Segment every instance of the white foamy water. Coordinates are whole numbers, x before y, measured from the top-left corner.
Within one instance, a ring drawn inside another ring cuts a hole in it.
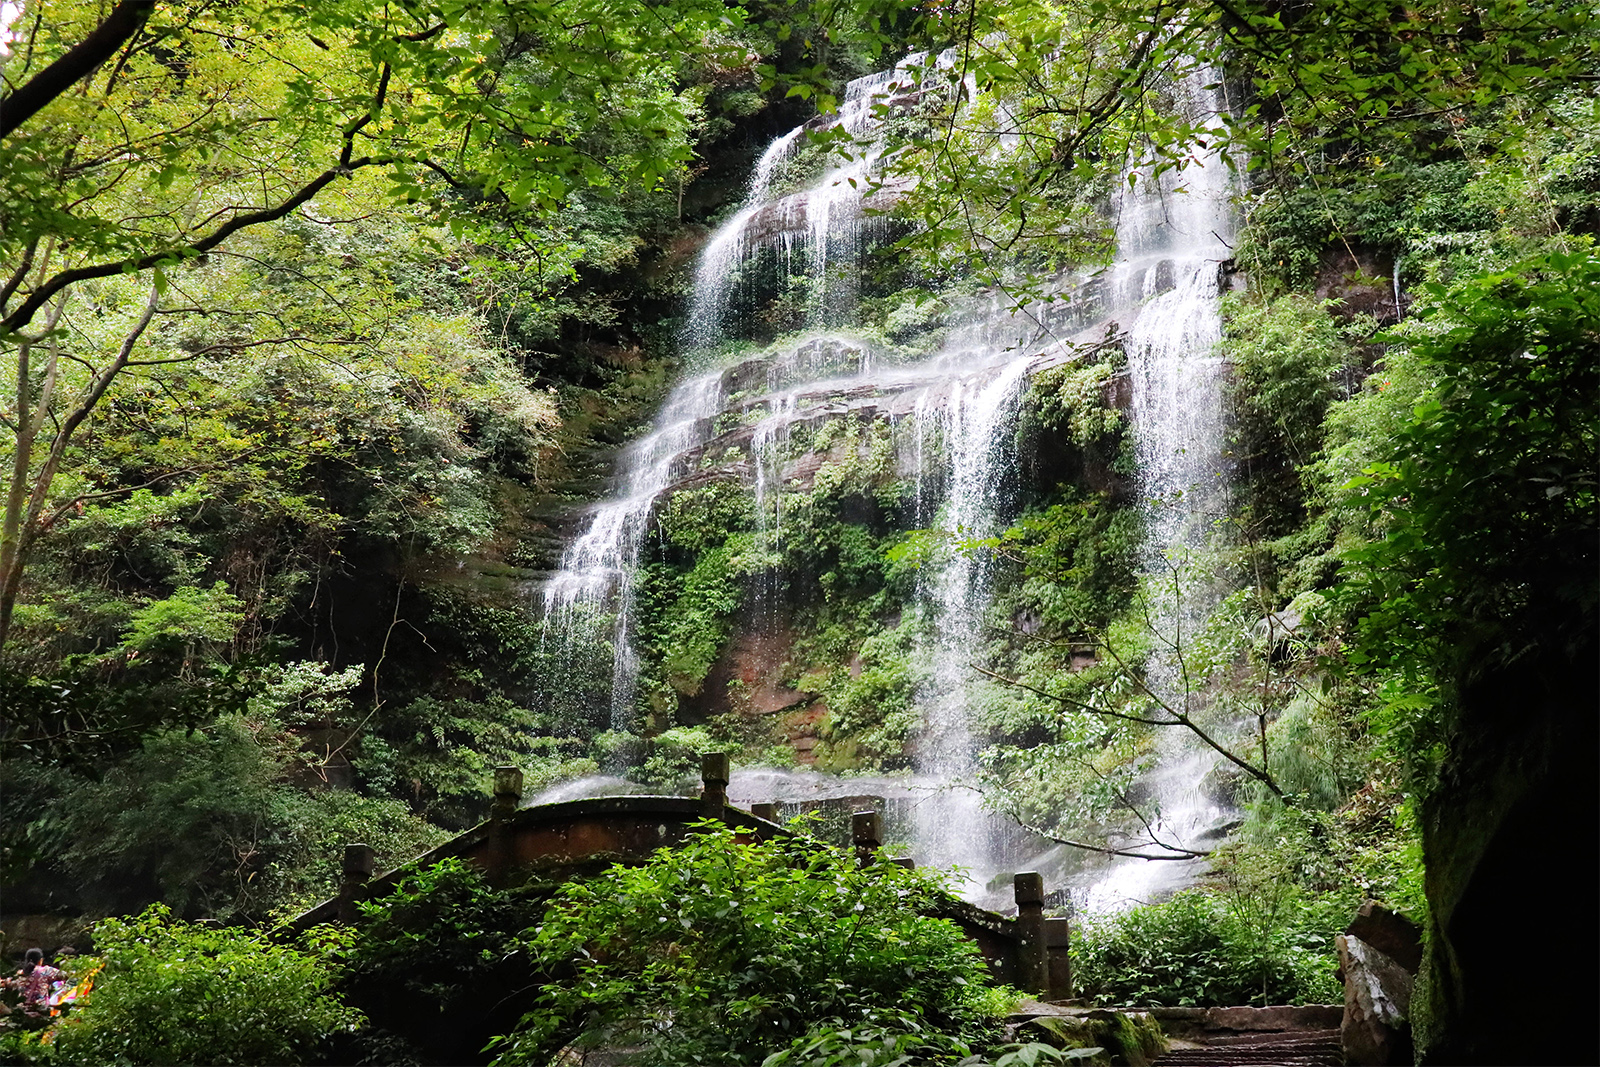
[[[1221,338],[1219,271],[1233,241],[1232,176],[1213,143],[1211,148],[1197,149],[1186,165],[1151,179],[1148,171],[1118,206],[1119,286],[1141,288],[1145,302],[1129,328],[1127,343],[1141,496],[1147,534],[1145,569],[1151,594],[1155,649],[1147,666],[1146,684],[1168,707],[1188,712],[1182,657],[1191,653],[1195,634],[1218,601],[1217,575],[1205,573],[1205,553],[1228,506],[1229,472],[1225,454],[1225,369],[1215,350]],[[1183,726],[1161,727],[1155,768],[1142,779],[1152,802],[1140,805],[1150,820],[1150,835],[1128,842],[1144,853],[1159,854],[1163,850],[1140,843],[1149,840],[1202,851],[1214,844],[1236,816],[1204,788],[1220,757]],[[1083,890],[1084,905],[1091,911],[1116,910],[1158,897],[1193,881],[1204,868],[1204,860],[1181,861],[1116,860]],[[1205,125],[1219,124],[1227,106],[1219,90],[1203,88],[1219,79],[1202,67],[1176,88],[1188,117]],[[1227,735],[1231,724],[1210,724],[1207,729]],[[1151,717],[1170,717],[1157,708]]]

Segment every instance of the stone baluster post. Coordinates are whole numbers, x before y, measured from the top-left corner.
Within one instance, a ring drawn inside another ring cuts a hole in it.
[[[858,865],[864,867],[871,864],[882,844],[881,817],[877,811],[868,810],[852,813],[852,838]]]
[[[916,865],[913,857],[898,857],[891,860],[891,864],[907,870],[914,870]]]
[[[778,818],[778,807],[776,803],[767,802],[751,804],[750,811],[752,815],[770,822],[776,822]]]
[[[518,809],[523,794],[523,771],[518,767],[509,765],[497,767],[494,773],[492,819],[497,822],[508,820]]]
[[[491,884],[498,886],[504,883],[516,863],[516,852],[513,837],[512,820],[519,807],[523,790],[523,772],[519,767],[507,765],[495,768],[493,786],[494,797],[491,812],[490,862],[486,873]]]
[[[730,761],[728,753],[707,753],[702,755],[702,816],[706,818],[723,818],[727,803],[727,788],[730,778]]]
[[[359,918],[357,903],[362,890],[373,874],[375,865],[375,849],[363,843],[346,844],[343,856],[341,884],[337,896],[337,920],[347,925],[354,924]]]
[[[1072,998],[1072,986],[1070,952],[1070,919],[1063,917],[1052,917],[1044,920],[1044,938],[1047,954],[1047,982],[1048,1000],[1063,1000]]]
[[[1034,871],[1015,874],[1014,883],[1014,895],[1018,910],[1016,925],[1018,937],[1017,960],[1017,987],[1039,996],[1048,993],[1048,961],[1043,910],[1043,877]]]

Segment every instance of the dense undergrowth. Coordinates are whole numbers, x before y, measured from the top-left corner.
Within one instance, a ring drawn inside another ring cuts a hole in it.
[[[70,1011],[0,1034],[0,1045],[10,1062],[77,1063],[548,1063],[561,1051],[621,1050],[648,1064],[817,1063],[824,1049],[853,1063],[888,1063],[895,1057],[971,1067],[1065,1062],[1054,1047],[1005,1045],[999,1023],[1019,994],[992,982],[985,961],[952,923],[921,914],[947,898],[942,876],[880,861],[862,867],[853,855],[800,835],[751,844],[720,824],[706,824],[682,847],[662,850],[640,867],[613,867],[586,881],[497,891],[458,860],[415,872],[384,896],[362,903],[363,921],[357,929],[311,928],[293,947],[244,930],[178,921],[159,905],[134,920],[105,920],[94,930],[99,956],[73,964],[82,991]]]

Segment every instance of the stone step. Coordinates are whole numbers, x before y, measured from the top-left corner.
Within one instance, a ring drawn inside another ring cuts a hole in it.
[[[1256,1046],[1291,1047],[1299,1045],[1317,1045],[1330,1043],[1336,1046],[1340,1044],[1340,1033],[1336,1028],[1327,1030],[1243,1033],[1208,1035],[1192,1039],[1193,1043],[1206,1046]]]
[[[1288,1067],[1341,1067],[1344,1061],[1337,1030],[1208,1035],[1203,1039],[1186,1042],[1155,1060],[1153,1067]]]

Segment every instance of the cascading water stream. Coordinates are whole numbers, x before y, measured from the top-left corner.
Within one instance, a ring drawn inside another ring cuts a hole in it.
[[[617,479],[618,495],[596,508],[586,530],[565,550],[560,571],[546,584],[543,601],[546,639],[553,628],[562,633],[569,650],[583,629],[604,624],[602,613],[609,604],[615,613],[610,625],[613,661],[609,712],[611,729],[626,730],[630,725],[639,662],[631,640],[631,620],[634,602],[633,576],[644,531],[656,499],[670,483],[682,455],[709,437],[709,422],[721,405],[721,380],[718,374],[705,374],[685,381],[675,387],[662,409],[653,432],[628,447],[619,459]]]
[[[800,245],[822,290],[808,313],[813,327],[822,327],[850,312],[854,287],[828,292],[829,261],[843,257],[853,273],[863,227],[863,178],[882,148],[870,136],[875,127],[875,106],[910,82],[910,70],[926,61],[917,55],[893,70],[858,79],[847,87],[836,123],[853,138],[865,138],[867,147],[842,167],[829,168],[809,190],[772,203],[768,197],[774,176],[799,145],[807,127],[796,127],[770,144],[756,164],[743,206],[711,236],[700,257],[684,340],[692,358],[704,359],[723,341],[730,294],[739,289],[741,272],[773,234],[762,237],[761,216],[779,209],[776,238],[789,262]],[[702,374],[677,384],[657,418],[655,431],[626,448],[618,461],[615,496],[595,508],[584,532],[565,549],[559,570],[546,586],[543,599],[546,636],[554,629],[570,649],[584,628],[594,628],[610,610],[612,662],[610,725],[618,731],[629,728],[639,665],[632,643],[633,579],[646,526],[655,503],[672,484],[687,456],[708,442],[725,397],[722,370]],[[781,534],[781,509],[776,492],[769,508],[767,487],[781,488],[781,455],[801,386],[815,386],[844,370],[863,376],[871,371],[870,349],[845,337],[819,336],[767,369],[768,390],[791,386],[791,393],[773,397],[767,417],[755,427],[750,448],[759,530],[765,549]],[[855,363],[841,368],[841,351]]]
[[[862,411],[910,432],[895,431],[902,474],[914,485],[907,509],[916,528],[937,527],[957,541],[994,537],[1010,522],[1014,419],[1031,370],[1071,352],[1055,340],[1136,308],[1127,341],[1150,543],[1184,555],[1204,544],[1205,521],[1222,494],[1220,368],[1210,352],[1217,338],[1217,278],[1230,230],[1227,173],[1213,153],[1199,153],[1191,164],[1150,181],[1120,204],[1118,263],[1098,279],[1078,283],[1071,306],[1046,313],[1049,328],[995,300],[975,300],[949,321],[946,339],[932,352],[881,352],[848,333],[866,219],[862,199],[880,150],[873,135],[885,100],[915,90],[913,71],[942,63],[917,58],[849,86],[837,121],[858,143],[855,159],[826,171],[808,189],[774,198],[774,181],[803,145],[805,126],[777,138],[759,159],[743,206],[707,241],[698,266],[684,340],[693,364],[703,371],[676,386],[649,433],[620,456],[615,497],[596,507],[544,593],[547,632],[570,643],[582,627],[601,627],[612,650],[610,728],[631,729],[639,663],[632,649],[633,577],[654,506],[712,450],[724,457],[721,477],[740,476],[753,496],[756,550],[769,556],[783,551],[785,491],[800,474],[789,452],[795,428]],[[915,695],[923,720],[913,739],[914,777],[873,787],[892,802],[889,834],[908,843],[919,863],[971,867],[965,895],[997,904],[984,888],[993,875],[1038,868],[1056,885],[1075,867],[1046,844],[985,813],[971,786],[978,762],[972,730],[976,657],[992,592],[992,562],[980,552],[945,552],[919,579],[920,661],[927,665]],[[781,277],[797,271],[809,279],[808,340],[742,364],[713,370],[716,349],[737,336],[737,298],[762,257],[778,256]],[[1212,766],[1185,746],[1163,740],[1171,749],[1152,782],[1162,804],[1160,833],[1189,841],[1221,817],[1191,786]],[[1089,893],[1092,907],[1160,888],[1134,871],[1191,865],[1143,864],[1112,866]],[[855,796],[867,783],[856,778],[833,786],[809,771],[799,795]],[[764,584],[755,592],[754,626],[777,626],[777,585]],[[778,791],[784,771],[750,778]],[[1190,107],[1216,107],[1186,84]],[[1151,555],[1149,570],[1166,567],[1165,556]]]
[[[1182,166],[1152,179],[1148,170],[1121,204],[1117,230],[1122,285],[1137,284],[1146,296],[1125,340],[1132,383],[1132,410],[1147,547],[1144,564],[1155,648],[1146,667],[1146,685],[1167,707],[1187,710],[1183,663],[1204,620],[1219,600],[1218,576],[1204,565],[1218,523],[1227,513],[1230,480],[1225,450],[1225,367],[1215,351],[1221,338],[1220,272],[1234,232],[1231,175],[1212,139]],[[1184,727],[1163,727],[1156,740],[1157,764],[1143,781],[1157,808],[1149,828],[1155,840],[1177,848],[1199,849],[1224,831],[1234,813],[1203,787],[1219,757]],[[1112,865],[1086,892],[1086,907],[1096,911],[1116,909],[1192,881],[1203,863],[1126,859]],[[1187,117],[1207,127],[1220,123],[1226,108],[1214,71],[1201,67],[1174,87]]]

